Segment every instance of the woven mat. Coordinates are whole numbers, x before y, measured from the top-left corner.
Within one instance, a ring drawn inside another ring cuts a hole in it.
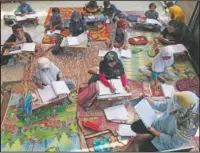
[[[93,41],[94,40],[108,40],[110,39],[110,35],[109,33],[107,24],[104,24],[104,27],[99,31],[89,31],[89,34]],[[75,11],[83,12],[83,8],[77,7],[72,8],[66,7],[64,8],[58,8],[60,9],[60,13],[62,16],[63,20],[68,19],[70,19],[71,16],[74,10]],[[46,34],[44,34],[42,42],[44,44],[54,44],[56,39],[55,37],[50,37]],[[48,14],[45,20],[44,24],[45,24],[49,23],[50,17],[51,19],[52,12],[52,8],[49,8]],[[65,36],[68,36],[69,34],[69,30],[67,29],[65,30],[61,33],[61,34]]]

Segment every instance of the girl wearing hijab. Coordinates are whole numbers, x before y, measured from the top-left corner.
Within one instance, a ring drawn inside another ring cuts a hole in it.
[[[41,87],[42,87],[41,84],[45,86],[51,84],[51,82],[55,81],[59,81],[61,77],[61,73],[59,68],[47,58],[43,57],[42,57],[38,59],[37,65],[37,69],[38,69],[36,73],[35,79],[37,80],[36,83],[38,85]],[[67,80],[65,81],[69,89],[71,90],[75,88],[75,84],[74,81],[70,80]]]
[[[168,50],[164,50],[160,49],[160,51],[156,57],[152,60],[152,64],[151,64],[147,66],[141,66],[139,69],[140,72],[144,75],[149,77],[153,77],[154,81],[155,79],[154,86],[156,88],[158,88],[159,84],[157,78],[158,80],[158,77],[170,80],[173,80],[175,76],[176,75],[172,72],[168,70],[168,67],[172,66],[176,71],[176,68],[174,66],[174,58],[173,51]]]
[[[113,51],[109,51],[104,57],[104,61],[103,59],[100,63],[100,68],[99,73],[101,74],[94,74],[91,78],[88,83],[89,84],[98,80],[99,80],[106,86],[110,88],[112,92],[115,92],[116,89],[115,88],[112,84],[110,84],[108,80],[113,79],[118,79],[116,78],[120,77],[122,84],[129,93],[130,89],[130,86],[129,88],[127,78],[124,71],[123,65],[119,59],[117,53]]]
[[[111,42],[106,42],[106,45],[109,46],[107,47],[112,49],[114,47],[121,49],[126,49],[124,50],[128,49],[128,33],[126,29],[127,27],[127,22],[126,20],[121,18],[121,20],[120,18],[117,22],[117,28],[112,31],[112,38]]]
[[[180,147],[184,144],[190,142],[197,131],[199,126],[199,98],[193,93],[189,91],[185,91],[181,92],[176,92],[172,98],[167,101],[157,102],[159,101],[153,101],[149,98],[146,99],[154,109],[164,113],[154,121],[151,127],[147,129],[141,120],[136,121],[131,125],[131,129],[138,134],[138,138],[134,138],[134,144],[129,145],[126,151],[147,152],[151,152],[162,151],[172,149],[176,149]]]
[[[75,36],[75,37],[81,34],[82,34],[82,33],[87,31],[87,26],[84,20],[80,14],[76,11],[74,11],[71,17],[70,28],[70,32],[71,36]]]

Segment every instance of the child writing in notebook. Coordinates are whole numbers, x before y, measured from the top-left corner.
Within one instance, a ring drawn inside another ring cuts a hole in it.
[[[89,84],[90,84],[99,80],[106,86],[110,88],[113,93],[117,90],[116,89],[108,80],[113,79],[118,79],[116,78],[120,77],[122,84],[128,93],[129,91],[130,93],[130,87],[128,85],[128,81],[124,71],[123,65],[118,57],[117,53],[113,51],[109,51],[104,57],[104,61],[103,59],[100,63],[100,74],[94,74],[90,79],[88,83]]]

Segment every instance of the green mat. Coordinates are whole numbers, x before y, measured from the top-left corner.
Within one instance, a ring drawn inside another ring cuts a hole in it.
[[[132,56],[131,59],[121,59],[124,66],[125,72],[127,76],[128,79],[133,80],[139,80],[142,76],[142,75],[139,71],[139,67],[142,66],[147,65],[153,58],[147,54],[154,52],[153,51],[153,43],[150,44],[138,46],[133,46],[129,44],[132,52]],[[191,62],[189,60],[187,61],[183,61],[179,60],[181,61],[176,61],[175,65],[180,71],[180,73],[175,72],[174,69],[173,68],[169,68],[173,71],[174,71],[176,75],[175,81],[176,80],[183,78],[187,78],[189,77],[191,78],[195,76],[196,76],[196,74]],[[144,36],[146,36],[148,40],[153,42],[155,38],[160,34],[158,33],[146,31],[139,31],[134,29],[132,32],[129,32],[129,37]]]

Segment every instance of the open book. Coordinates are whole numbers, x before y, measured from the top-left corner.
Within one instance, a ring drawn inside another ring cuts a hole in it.
[[[52,85],[48,85],[43,88],[45,89],[37,89],[37,91],[42,101],[43,102],[45,103],[50,101],[51,100],[58,98],[59,95],[68,94],[70,93],[70,91],[65,82],[63,81],[55,81],[50,84]]]
[[[49,29],[47,32],[48,37],[49,36],[55,36],[55,34],[60,34],[61,32],[61,30],[55,30],[51,33]]]
[[[75,37],[67,37],[68,45],[71,46],[78,45],[88,40],[87,34],[85,33],[80,34],[79,36]]]
[[[174,54],[183,52],[187,52],[188,51],[186,47],[182,44],[177,44],[175,45],[169,45],[165,47],[160,48],[160,51],[164,51],[162,50],[168,51],[172,51]]]
[[[124,105],[119,105],[115,106],[104,109],[104,112],[106,116],[107,120],[113,121],[112,120],[124,121],[128,120],[128,112],[125,107]]]
[[[151,127],[152,123],[157,119],[157,117],[156,113],[150,105],[148,101],[146,99],[142,99],[135,107],[135,109],[140,118],[143,122],[144,124],[147,128]]]
[[[35,50],[35,45],[37,44],[33,43],[22,43],[24,44],[19,44],[18,47],[18,49],[13,49],[12,47],[9,51],[9,54],[12,55],[13,54],[17,54],[23,52],[34,52]]]
[[[28,19],[33,19],[37,18],[37,15],[35,14],[27,14],[24,16],[16,16],[16,20],[19,21],[24,21]]]

